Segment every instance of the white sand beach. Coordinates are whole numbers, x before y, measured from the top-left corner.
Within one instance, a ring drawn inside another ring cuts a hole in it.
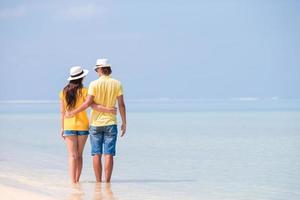
[[[0,184],[0,189],[1,199],[4,200],[21,200],[19,199],[26,200],[54,200],[55,198],[50,197],[46,195],[37,193],[38,192],[32,192],[27,190],[15,188],[16,187],[12,187],[1,185]]]

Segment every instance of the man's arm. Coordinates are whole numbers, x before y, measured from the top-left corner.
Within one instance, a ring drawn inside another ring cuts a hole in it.
[[[93,103],[94,97],[95,96],[89,95],[88,95],[85,101],[82,105],[75,109],[71,111],[67,111],[65,115],[65,117],[69,118],[74,116],[76,114],[80,112],[81,112],[86,109]]]
[[[117,97],[119,110],[121,117],[122,121],[121,130],[122,131],[121,136],[123,136],[125,134],[126,130],[126,109],[124,101],[124,99],[123,95],[121,95]]]
[[[110,113],[114,115],[116,115],[117,111],[116,113],[117,109],[115,107],[111,108],[106,107],[100,104],[97,104],[93,102],[91,105],[91,107],[92,109],[97,111],[100,112],[105,112]]]
[[[72,117],[76,114],[83,111],[89,107],[90,106],[94,109],[100,112],[105,112],[113,114],[116,114],[116,108],[109,108],[99,104],[95,104],[93,100],[94,100],[94,96],[90,95],[88,95],[86,101],[79,107],[71,111],[67,111],[65,116],[68,117]]]

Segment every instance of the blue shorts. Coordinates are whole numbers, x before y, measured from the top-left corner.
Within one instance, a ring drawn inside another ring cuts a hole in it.
[[[63,136],[79,136],[88,135],[89,133],[89,131],[83,131],[79,130],[81,131],[75,130],[64,130],[64,132]]]
[[[116,149],[117,133],[117,125],[111,125],[107,126],[90,126],[90,134],[91,152],[92,156],[96,155],[97,154],[106,154],[115,156]]]

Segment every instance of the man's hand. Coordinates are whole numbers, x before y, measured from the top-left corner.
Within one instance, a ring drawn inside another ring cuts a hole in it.
[[[73,111],[66,111],[64,117],[67,118],[71,118],[75,115],[71,112]]]
[[[123,137],[126,132],[126,124],[123,123],[121,126],[121,137]]]

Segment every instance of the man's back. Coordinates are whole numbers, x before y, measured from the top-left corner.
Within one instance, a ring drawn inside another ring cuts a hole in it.
[[[88,94],[94,96],[94,101],[96,104],[100,104],[107,107],[115,107],[117,99],[117,97],[123,94],[122,87],[121,83],[117,80],[114,79],[109,76],[105,76],[103,75],[98,79],[94,81],[91,82],[89,87]],[[110,125],[117,124],[116,117],[117,116],[109,113],[99,112],[95,110],[92,110],[91,115],[91,120],[90,124],[93,126],[106,126]]]

